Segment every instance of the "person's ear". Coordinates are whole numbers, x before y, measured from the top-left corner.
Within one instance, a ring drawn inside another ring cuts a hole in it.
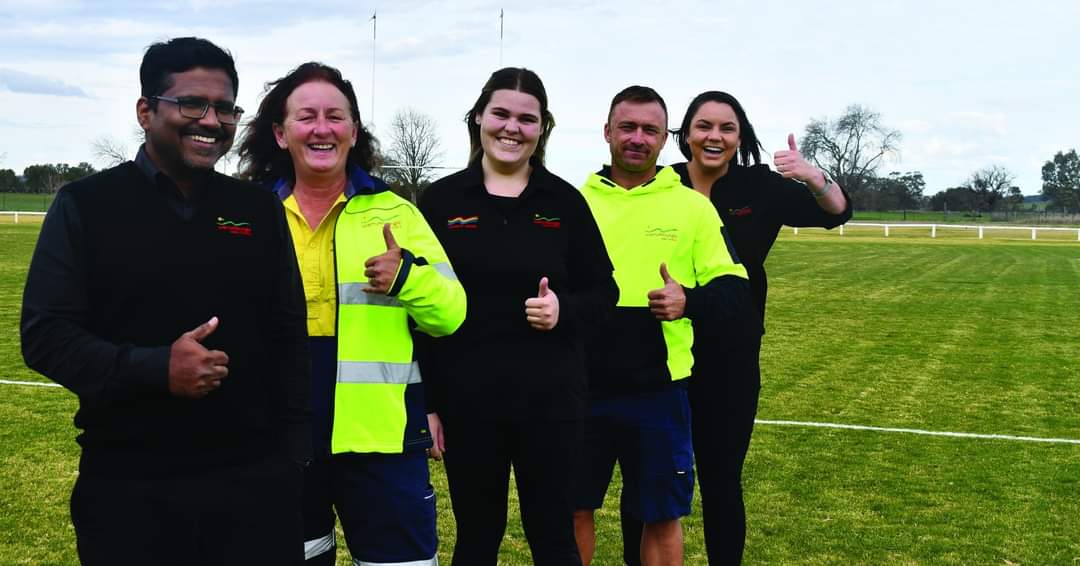
[[[136,115],[139,126],[145,131],[149,128],[153,111],[150,100],[146,97],[141,97],[137,100],[136,107]]]
[[[281,124],[273,123],[272,127],[276,142],[281,149],[286,150],[288,147],[284,129]],[[354,144],[355,142],[355,131],[354,133]]]

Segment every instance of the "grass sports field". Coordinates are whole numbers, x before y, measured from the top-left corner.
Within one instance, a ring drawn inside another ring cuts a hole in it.
[[[1026,234],[929,238],[925,230],[882,237],[880,230],[848,230],[844,238],[814,230],[785,231],[770,258],[769,330],[763,350],[763,392],[745,477],[749,522],[747,564],[1080,564],[1080,387],[1080,247],[1075,237],[1031,242]],[[76,561],[66,502],[77,471],[73,396],[62,389],[0,384],[0,564],[70,564]],[[37,226],[0,224],[0,380],[45,381],[21,365],[17,328],[21,290]],[[618,564],[619,537],[612,489],[601,523],[596,564]],[[443,543],[440,558],[447,564],[454,531],[440,465],[435,465]],[[501,561],[513,565],[531,563],[514,510]],[[698,514],[686,520],[687,564],[705,564]],[[907,432],[811,426],[812,422],[903,429]],[[914,431],[1003,435],[997,438],[921,434]]]
[[[28,194],[0,192],[0,211],[38,211],[43,212],[47,210],[53,199],[54,195],[50,194]]]

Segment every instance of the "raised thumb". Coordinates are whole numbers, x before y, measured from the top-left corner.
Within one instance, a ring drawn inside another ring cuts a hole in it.
[[[219,320],[216,316],[214,316],[206,322],[197,327],[189,333],[189,336],[196,341],[200,342],[214,332],[218,326]]]
[[[541,278],[539,285],[538,297],[545,297],[550,293],[548,285],[548,279],[546,276]]]
[[[795,138],[793,133],[789,133],[787,140],[788,142],[789,149],[792,151],[797,151],[797,148]]]
[[[394,237],[389,223],[384,223],[383,230],[384,239],[385,241],[387,250],[399,249],[399,246],[396,241]]]
[[[665,284],[675,282],[674,278],[672,278],[667,269],[666,264],[662,262],[660,265],[660,274]]]

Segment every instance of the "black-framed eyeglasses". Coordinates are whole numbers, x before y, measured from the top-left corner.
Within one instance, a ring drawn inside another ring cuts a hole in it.
[[[218,120],[221,124],[234,125],[238,123],[244,111],[243,109],[229,102],[222,102],[210,103],[208,99],[197,97],[183,97],[151,96],[150,99],[169,102],[177,105],[182,117],[198,120],[205,117],[210,107],[214,108]]]

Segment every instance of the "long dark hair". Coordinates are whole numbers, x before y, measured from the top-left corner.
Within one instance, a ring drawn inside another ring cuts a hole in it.
[[[308,62],[299,66],[283,77],[266,85],[266,92],[256,114],[247,124],[239,150],[241,177],[262,184],[270,184],[283,177],[293,180],[295,174],[290,153],[278,146],[273,129],[273,124],[282,124],[285,116],[287,99],[296,88],[309,82],[321,81],[334,85],[348,99],[351,114],[357,128],[357,142],[348,153],[348,164],[358,166],[369,171],[375,166],[377,141],[360,121],[357,96],[350,82],[344,79],[338,69],[318,62]]]
[[[729,105],[733,109],[739,123],[740,137],[740,145],[737,151],[737,164],[748,165],[752,157],[754,166],[761,163],[760,151],[763,149],[749,120],[741,104],[730,94],[719,91],[706,91],[696,96],[691,102],[684,116],[680,128],[673,133],[680,151],[688,161],[693,160],[688,141],[691,125],[694,116],[703,104],[707,102],[715,102]]]
[[[546,144],[555,123],[554,118],[548,108],[548,101],[544,85],[536,73],[528,69],[515,67],[507,67],[495,71],[484,85],[478,98],[470,110],[466,113],[465,118],[470,140],[470,151],[469,164],[472,165],[482,158],[483,152],[480,140],[480,128],[475,119],[483,113],[496,90],[514,90],[534,96],[540,103],[541,132],[534,152],[529,160],[530,164],[543,166]]]

